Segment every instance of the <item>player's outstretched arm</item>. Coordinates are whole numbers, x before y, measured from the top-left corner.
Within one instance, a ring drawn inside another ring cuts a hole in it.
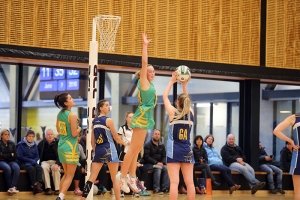
[[[172,75],[172,76],[164,92],[163,97],[164,104],[167,112],[169,116],[169,120],[172,121],[174,117],[174,112],[175,108],[172,105],[168,97],[168,96],[173,85],[173,84],[177,82],[177,72],[173,72]]]
[[[183,93],[188,94],[188,92],[187,87],[186,87],[188,82],[190,81],[191,77],[190,78],[183,82],[181,82],[183,90]]]
[[[150,84],[147,78],[147,74],[148,60],[148,44],[149,44],[151,40],[147,39],[147,34],[143,33],[142,38],[143,38],[143,42],[142,59],[142,68],[140,74],[140,82],[142,89],[148,89]]]

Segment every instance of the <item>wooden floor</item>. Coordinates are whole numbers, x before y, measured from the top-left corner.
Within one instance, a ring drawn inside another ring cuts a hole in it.
[[[265,199],[270,200],[293,200],[293,192],[289,191],[284,195],[279,194],[273,195],[270,194],[266,191],[258,191],[255,195],[251,195],[249,190],[245,191],[236,191],[230,196],[227,191],[213,191],[213,195],[196,195],[196,200],[227,200],[231,199],[238,200],[242,199],[243,200],[248,200],[257,199],[261,200]],[[42,194],[34,195],[29,192],[21,192],[13,196],[6,195],[8,194],[1,191],[0,196],[0,200],[33,200],[31,199],[40,200],[56,200],[56,195],[48,196]],[[148,197],[144,197],[134,198],[128,195],[125,196],[124,200],[129,199],[134,200],[132,199],[145,200],[169,200],[169,195],[163,195],[153,194]],[[100,195],[94,196],[93,200],[115,200],[114,196],[108,192],[104,196]],[[65,196],[65,200],[80,200],[81,197],[74,195],[70,192]],[[178,200],[183,200],[187,199],[187,195],[178,194]]]

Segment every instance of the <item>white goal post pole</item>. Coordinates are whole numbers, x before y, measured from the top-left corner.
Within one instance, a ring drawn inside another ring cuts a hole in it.
[[[90,176],[91,172],[92,154],[91,136],[92,132],[92,122],[95,117],[97,107],[96,106],[97,103],[96,100],[98,94],[97,89],[97,83],[98,61],[98,43],[96,40],[96,33],[97,17],[93,18],[92,37],[92,41],[90,41],[89,54],[89,61],[88,92],[88,97],[87,101],[88,111],[87,116],[88,114],[87,125],[88,133],[86,139],[86,152],[87,158],[86,173],[85,182],[87,181]],[[87,200],[93,200],[93,184],[89,194],[87,198]]]

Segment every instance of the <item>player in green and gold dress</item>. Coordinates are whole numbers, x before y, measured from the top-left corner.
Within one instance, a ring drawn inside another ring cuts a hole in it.
[[[56,200],[63,200],[66,193],[72,181],[77,165],[79,161],[78,147],[78,143],[77,138],[81,132],[81,128],[78,124],[78,119],[75,113],[71,112],[71,108],[75,105],[74,101],[70,94],[66,93],[59,94],[54,97],[54,102],[57,107],[61,109],[57,116],[56,125],[57,130],[60,136],[58,147],[58,155],[63,167],[64,171],[64,175],[60,183],[60,193]]]
[[[129,188],[135,193],[140,192],[136,185],[136,179],[135,174],[137,162],[136,161],[139,153],[143,147],[144,141],[148,130],[153,129],[155,124],[153,116],[153,110],[155,107],[157,102],[157,98],[156,91],[153,84],[151,82],[155,76],[155,71],[152,65],[148,65],[148,58],[147,47],[151,40],[148,40],[146,34],[143,34],[143,40],[142,65],[142,69],[135,74],[139,79],[137,84],[138,88],[138,95],[139,105],[136,111],[133,116],[132,121],[130,126],[133,130],[132,138],[130,147],[125,156],[122,164],[121,171],[116,176],[116,178],[119,182],[121,190],[127,193],[130,191]]]

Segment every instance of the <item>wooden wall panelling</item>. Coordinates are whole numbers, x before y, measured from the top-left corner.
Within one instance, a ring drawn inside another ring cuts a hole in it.
[[[141,35],[143,32],[147,33],[148,39],[152,39],[151,43],[148,48],[148,52],[149,56],[154,57],[157,55],[156,49],[157,33],[156,31],[155,33],[155,28],[159,22],[157,20],[156,22],[156,17],[155,17],[157,12],[156,7],[157,1],[155,0],[149,0],[141,2],[144,13],[143,14],[143,21],[140,27],[144,27],[145,28],[141,30],[137,29],[135,35],[136,33],[136,45],[138,50],[139,48],[139,52],[136,52],[136,55],[141,55],[142,49],[143,40],[141,39]],[[136,8],[139,9],[139,7]]]
[[[100,8],[99,1],[97,0],[89,0],[87,4],[87,13],[85,21],[86,24],[87,22],[87,31],[88,49],[84,51],[89,51],[89,44],[92,39],[92,19],[96,16],[100,14],[105,14],[100,12]],[[97,36],[97,40],[99,43],[99,32],[97,29],[96,38]]]
[[[0,43],[47,48],[84,51],[89,51],[89,43],[91,39],[92,19],[99,14],[109,14],[122,16],[122,20],[117,35],[115,47],[115,54],[135,55],[140,56],[142,49],[142,42],[141,33],[146,32],[149,38],[154,39],[149,47],[149,56],[153,57],[227,63],[253,65],[259,65],[259,44],[260,0],[249,1],[245,0],[228,0],[202,1],[192,0],[188,1],[180,0],[167,0],[163,1],[151,0],[146,1],[142,0],[123,1],[119,0],[100,1],[96,0],[83,1],[77,0],[72,1],[66,0],[5,0],[5,6],[0,4],[0,11],[4,11],[4,17],[0,18],[0,22],[5,24],[5,31],[0,33]],[[287,48],[295,55],[297,50],[291,47],[292,43]],[[289,22],[289,27],[296,26],[295,20]],[[297,63],[294,55],[292,63]],[[99,35],[97,30],[97,39]]]
[[[73,39],[74,41],[74,49],[77,50],[84,51],[87,49],[89,49],[89,42],[87,41],[88,37],[87,33],[89,31],[87,26],[86,25],[86,20],[87,16],[86,7],[87,1],[77,0],[73,0],[74,5],[73,8],[74,15],[73,13],[74,35]]]
[[[266,51],[266,62],[267,66],[283,68],[291,68],[300,69],[299,51],[300,45],[300,27],[299,23],[300,19],[300,2],[295,0],[288,1],[267,1],[267,18]]]
[[[230,15],[231,21],[230,29],[231,33],[231,43],[229,51],[230,51],[231,59],[229,62],[236,63],[241,63],[240,56],[241,58],[240,51],[241,53],[240,45],[239,45],[241,42],[241,34],[240,29],[241,31],[241,25],[239,19],[241,15],[240,8],[239,3],[240,5],[240,0],[231,0],[231,7],[230,5],[231,13],[230,11],[231,17]]]
[[[26,3],[22,2],[21,1],[22,8],[22,12],[21,16],[22,20],[22,26],[21,30],[22,36],[21,41],[24,45],[29,46],[33,46],[34,40],[34,31],[35,33],[34,27],[35,15],[31,14],[34,13],[35,13],[35,1],[33,0],[28,0]]]
[[[2,20],[0,20],[0,41],[4,41],[3,42],[8,44],[9,42],[9,37],[10,23],[6,23],[10,20],[10,10],[11,4],[7,2],[6,5],[7,6],[0,6],[0,19],[4,19]]]
[[[54,26],[50,27],[49,26],[49,20],[53,17],[54,17],[55,13],[58,12],[59,5],[54,5],[53,8],[54,10],[52,14],[52,11],[48,12],[49,6],[51,9],[51,5],[49,5],[49,1],[43,1],[35,0],[34,5],[35,9],[26,11],[28,15],[32,14],[37,16],[35,19],[32,23],[34,24],[33,28],[34,34],[33,33],[34,39],[33,37],[34,42],[33,42],[32,46],[45,47],[50,47],[50,44],[54,48],[61,48],[61,46],[57,45],[55,45],[55,41],[60,41],[60,38],[58,37],[59,33],[55,27]],[[52,37],[50,35],[54,33],[56,37]],[[29,13],[32,12],[34,13]]]
[[[170,17],[169,14],[170,10],[169,1],[157,1],[156,7],[155,22],[157,24],[155,27],[156,34],[155,35],[155,43],[156,53],[157,57],[168,57],[169,42],[169,35],[168,22]]]
[[[22,12],[21,14],[22,7],[22,3],[21,3],[17,0],[12,0],[7,2],[10,4],[10,21],[7,22],[10,23],[10,30],[9,28],[10,34],[10,38],[9,40],[10,44],[15,44],[13,45],[22,44]]]
[[[178,36],[180,29],[179,25],[180,25],[178,17],[178,10],[177,10],[180,5],[178,5],[178,1],[175,2],[169,1],[168,5],[167,3],[168,9],[167,7],[168,12],[167,31],[167,38],[166,42],[168,43],[168,48],[166,49],[167,53],[167,58],[173,58],[173,59],[177,58],[178,52],[177,52],[179,47],[178,44]]]
[[[189,51],[188,51],[190,43],[189,44],[190,38],[190,27],[189,23],[191,19],[190,5],[189,1],[181,0],[179,0],[177,7],[176,5],[177,15],[177,27],[175,31],[176,31],[177,39],[176,37],[177,43],[176,48],[177,50],[176,55],[176,59],[183,59],[190,60]]]
[[[111,3],[110,9],[112,14],[117,16],[121,16],[121,20],[116,37],[115,42],[115,49],[119,51],[117,52],[121,52],[121,44],[122,46],[120,35],[120,29],[122,25],[121,23],[123,22],[122,9],[123,9],[122,6],[123,1],[121,0],[116,0],[112,2],[114,3],[112,5]],[[126,2],[128,3],[131,1]]]
[[[63,14],[63,7],[60,5],[63,5],[63,1],[59,0],[47,0],[49,1],[45,1],[46,5],[44,5],[47,9],[47,15],[44,17],[48,17],[48,20],[44,22],[46,26],[44,30],[46,35],[47,35],[46,40],[47,46],[51,46],[53,48],[63,49],[63,41],[68,39],[63,36],[64,31]],[[41,40],[43,37],[42,35]],[[69,27],[72,28],[72,26]]]

